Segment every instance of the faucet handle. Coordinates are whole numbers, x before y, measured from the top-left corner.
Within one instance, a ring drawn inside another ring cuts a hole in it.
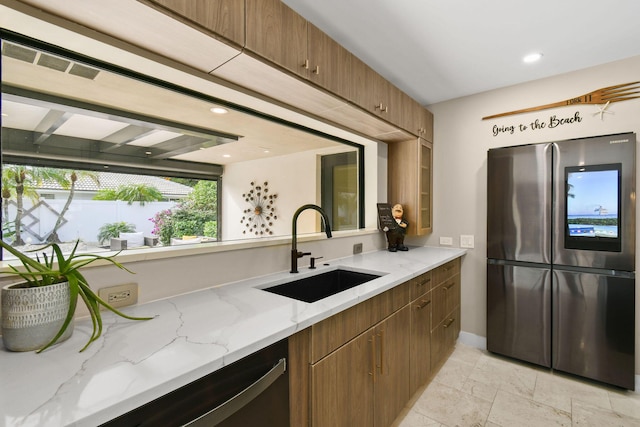
[[[310,260],[310,265],[309,269],[314,269],[316,268],[315,264],[315,260],[323,258],[324,257],[320,256],[318,257],[311,257]]]

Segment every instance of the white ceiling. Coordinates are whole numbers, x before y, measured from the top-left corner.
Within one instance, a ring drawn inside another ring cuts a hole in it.
[[[337,0],[282,0],[287,4],[421,104],[426,105],[606,63],[640,54],[640,0]],[[542,60],[534,64],[523,64],[522,57],[533,52],[543,52]]]

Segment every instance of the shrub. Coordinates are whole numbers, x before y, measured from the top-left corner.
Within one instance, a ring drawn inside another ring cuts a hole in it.
[[[207,221],[204,225],[204,236],[210,237],[213,238],[217,238],[217,221],[213,220],[211,221]]]
[[[99,244],[103,245],[105,241],[110,241],[111,238],[115,238],[119,237],[120,232],[130,233],[131,232],[135,232],[136,228],[134,224],[123,222],[116,222],[114,223],[107,223],[100,227],[99,232],[97,237]]]
[[[186,235],[190,235],[201,236],[205,234],[204,228],[206,223],[216,219],[212,212],[198,210],[182,209],[175,212],[172,218],[173,224],[173,236],[179,238]]]

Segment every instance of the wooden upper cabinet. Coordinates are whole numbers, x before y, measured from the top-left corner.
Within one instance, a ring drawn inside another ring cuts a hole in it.
[[[245,48],[284,68],[307,79],[309,73],[307,45],[307,30],[308,24],[305,19],[279,0],[246,0],[246,21],[247,25],[246,40]]]
[[[351,67],[352,71],[350,79],[351,81],[351,89],[347,99],[354,104],[371,113],[374,113],[379,94],[373,91],[378,89],[380,77],[376,72],[360,59],[354,56],[352,59],[352,63]]]
[[[352,61],[351,88],[348,99],[365,110],[376,115],[381,115],[388,111],[388,105],[385,100],[388,98],[389,86],[389,82],[387,81],[359,58],[353,56]]]
[[[414,139],[390,144],[388,148],[388,199],[391,204],[399,203],[403,205],[405,217],[409,223],[407,230],[407,235],[422,235],[432,232],[432,143],[421,138]]]
[[[433,126],[434,120],[433,115],[430,111],[423,107],[420,107],[419,122],[419,136],[424,139],[428,141],[433,143]]]
[[[410,127],[405,126],[406,116],[408,115],[406,102],[411,98],[376,72],[360,59],[354,56],[352,59],[351,72],[351,90],[349,94],[349,100],[363,109],[403,129],[411,131]]]
[[[143,0],[144,3],[155,6],[181,20],[197,28],[206,30],[216,36],[219,36],[240,46],[244,46],[245,42],[245,0]],[[191,48],[197,49],[197,46]]]
[[[353,55],[347,50],[309,22],[308,28],[309,80],[329,91],[344,98],[349,97],[350,89],[351,63]]]

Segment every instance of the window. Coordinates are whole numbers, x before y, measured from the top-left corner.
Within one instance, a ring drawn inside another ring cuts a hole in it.
[[[321,160],[322,204],[329,216],[334,231],[357,229],[359,224],[358,209],[359,180],[358,173],[357,156],[354,152],[322,156]]]
[[[98,252],[112,249],[112,239],[125,240],[127,248],[215,241],[217,237],[217,180],[199,180],[73,169],[3,163],[2,167],[3,181],[3,237],[17,246],[32,245],[38,243],[67,243],[70,249],[77,238],[81,240],[83,252]],[[118,249],[123,246],[122,241],[114,241],[113,245]]]
[[[107,249],[111,238],[125,240],[132,246],[140,243],[140,234],[144,246],[169,245],[237,239],[256,238],[242,234],[242,214],[246,209],[242,195],[252,182],[269,182],[272,190],[280,195],[276,207],[279,219],[273,226],[271,235],[289,235],[290,224],[286,219],[303,203],[321,204],[318,189],[317,159],[330,154],[348,153],[359,178],[364,163],[362,146],[204,94],[210,82],[202,81],[203,91],[196,91],[172,82],[160,80],[11,33],[2,33],[2,133],[3,205],[2,218],[3,238],[18,243],[43,243],[51,239],[64,242],[79,239],[92,250]],[[358,199],[357,220],[350,219],[349,228],[363,227],[362,190],[350,195]],[[301,222],[299,232],[318,232],[316,222]],[[25,173],[25,182],[15,182],[16,173],[21,167]],[[228,114],[213,114],[218,106]],[[166,227],[167,221],[173,225],[171,234]],[[206,208],[198,203],[207,200]]]

